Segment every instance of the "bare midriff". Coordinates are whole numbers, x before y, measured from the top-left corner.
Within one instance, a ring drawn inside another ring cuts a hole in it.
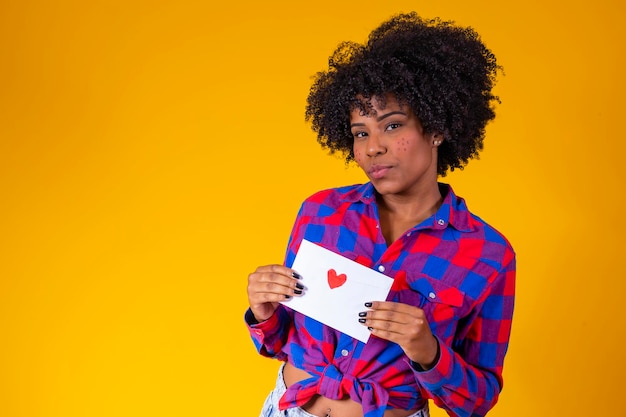
[[[361,404],[354,401],[348,397],[338,400],[329,399],[320,395],[316,395],[308,402],[301,407],[309,413],[319,417],[326,417],[329,413],[331,417],[363,417],[363,413]],[[287,362],[283,370],[284,384],[288,387],[298,382],[311,377],[311,375],[305,371],[297,368]],[[406,417],[416,412],[417,410],[390,409],[384,413],[384,417]]]

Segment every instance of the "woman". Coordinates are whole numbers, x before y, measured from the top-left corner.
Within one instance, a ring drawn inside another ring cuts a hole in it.
[[[347,161],[355,161],[368,177],[368,183],[318,192],[303,202],[291,235],[284,264],[262,266],[249,275],[248,294],[250,307],[245,316],[252,338],[261,354],[285,362],[279,372],[276,389],[267,397],[261,416],[403,417],[428,415],[428,398],[454,416],[483,416],[493,407],[502,388],[502,367],[509,340],[514,299],[515,255],[506,238],[468,210],[463,199],[455,195],[451,187],[438,181],[447,171],[462,167],[482,149],[486,124],[495,117],[491,104],[498,99],[490,92],[498,69],[495,58],[471,28],[461,28],[439,20],[426,21],[413,13],[395,16],[372,32],[366,44],[342,43],[331,57],[328,71],[319,73],[308,98],[306,114],[323,147],[344,153]],[[298,272],[290,268],[303,238],[394,278],[387,300],[371,300],[354,320],[369,328],[372,336],[365,344],[292,310],[279,302],[305,294]]]

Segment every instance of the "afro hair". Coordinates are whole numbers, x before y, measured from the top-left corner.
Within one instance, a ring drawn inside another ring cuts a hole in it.
[[[492,105],[500,100],[490,92],[500,69],[493,54],[485,46],[472,28],[455,26],[454,22],[437,19],[426,20],[414,13],[395,15],[371,32],[365,45],[352,42],[341,43],[330,57],[328,70],[317,73],[307,100],[305,119],[310,122],[320,144],[332,153],[339,152],[344,154],[347,163],[354,160],[352,135],[350,129],[350,113],[357,108],[365,114],[371,113],[371,98],[383,99],[391,95],[402,105],[408,105],[421,123],[425,133],[438,133],[443,135],[444,140],[438,151],[438,175],[445,176],[448,170],[461,169],[482,150],[486,124],[496,117]]]

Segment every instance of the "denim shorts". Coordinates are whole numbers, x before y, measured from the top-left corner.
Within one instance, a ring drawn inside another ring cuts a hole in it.
[[[280,399],[286,390],[286,386],[284,382],[283,373],[284,364],[282,364],[278,372],[275,389],[268,395],[264,403],[261,413],[259,417],[316,417],[315,415],[311,414],[299,407],[290,408],[286,410],[280,410],[278,404]],[[422,409],[406,417],[429,417],[428,404]]]

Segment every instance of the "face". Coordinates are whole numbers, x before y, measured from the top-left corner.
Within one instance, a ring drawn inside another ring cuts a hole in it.
[[[358,109],[353,110],[350,116],[351,130],[354,140],[353,148],[355,160],[366,174],[378,192],[383,196],[395,195],[400,196],[418,196],[423,193],[432,191],[437,185],[437,147],[435,141],[440,139],[440,135],[423,133],[422,125],[409,107],[400,105],[394,97],[388,97],[384,108],[380,107],[379,100],[372,99],[373,113],[365,115]]]

